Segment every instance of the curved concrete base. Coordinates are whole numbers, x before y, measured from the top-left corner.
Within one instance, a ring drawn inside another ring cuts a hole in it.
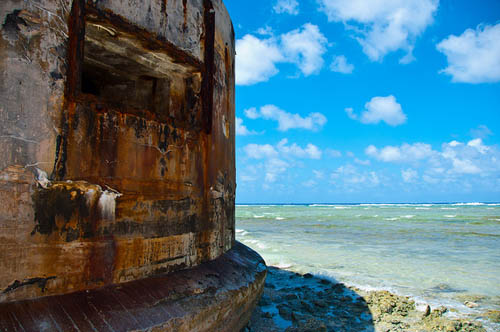
[[[218,259],[188,270],[179,271],[168,275],[145,279],[94,290],[32,300],[0,304],[0,331],[76,331],[109,332],[130,331],[149,331],[153,332],[168,331],[224,331],[231,332],[238,331],[246,325],[254,308],[262,293],[267,271],[264,261],[256,252],[237,242],[233,248]]]

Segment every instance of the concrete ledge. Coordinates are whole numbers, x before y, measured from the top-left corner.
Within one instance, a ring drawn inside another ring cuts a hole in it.
[[[30,300],[0,304],[0,331],[58,331],[63,332],[72,331],[91,332],[148,331],[152,332],[169,331],[222,331],[233,332],[238,331],[245,326],[262,292],[267,271],[264,260],[255,252],[237,241],[234,247],[220,258],[191,269],[175,272],[169,275],[150,278],[94,290]]]

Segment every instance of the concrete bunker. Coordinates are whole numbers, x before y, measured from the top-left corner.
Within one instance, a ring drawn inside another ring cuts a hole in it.
[[[234,154],[234,33],[229,16],[221,0],[192,0],[174,1],[154,0],[127,2],[116,0],[29,1],[12,0],[0,2],[0,17],[4,22],[0,31],[0,201],[0,329],[7,331],[38,331],[42,323],[65,330],[116,330],[166,330],[233,331],[243,326],[260,294],[265,277],[265,267],[260,257],[235,241],[234,228],[235,162]],[[130,312],[136,312],[139,318],[131,319]],[[70,309],[61,315],[61,305]],[[47,310],[52,318],[46,321]]]

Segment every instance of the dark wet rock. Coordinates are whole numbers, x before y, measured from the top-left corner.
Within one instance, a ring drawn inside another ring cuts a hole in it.
[[[270,267],[268,271],[268,282],[276,285],[275,289],[265,288],[264,294],[278,309],[279,315],[261,314],[252,316],[252,331],[269,332],[325,331],[340,332],[356,332],[360,331],[383,332],[485,332],[481,324],[473,319],[456,319],[448,318],[446,314],[448,309],[441,307],[432,310],[429,306],[423,311],[417,310],[414,301],[406,297],[396,295],[386,291],[367,292],[353,287],[349,288],[340,283],[326,283],[314,276],[297,278],[295,273]],[[286,320],[293,325],[286,329],[278,327],[278,317]],[[500,315],[500,312],[491,312],[491,321]],[[256,312],[262,309],[258,307]]]
[[[268,296],[264,294],[261,298],[258,304],[260,306],[267,306],[271,304],[271,300]]]
[[[315,304],[315,306],[323,308],[328,307],[328,305],[325,300],[321,299],[317,300],[316,299],[313,303]]]
[[[274,316],[269,312],[265,312],[261,315],[264,317],[267,318],[271,318]]]
[[[428,305],[427,304],[425,308],[422,316],[425,317],[429,316],[431,313],[431,307]]]
[[[291,320],[292,318],[292,313],[291,309],[287,305],[281,304],[277,306],[280,316],[287,320]]]
[[[304,278],[308,279],[313,278],[313,275],[309,273],[307,273],[303,275],[303,279]]]
[[[300,301],[301,306],[304,311],[305,309],[305,311],[310,313],[314,313],[315,311],[314,307],[309,303],[305,301]]]
[[[266,281],[265,286],[266,288],[270,288],[275,289],[276,287],[275,285]]]
[[[326,332],[327,328],[325,323],[317,319],[311,319],[305,322],[301,322],[298,326],[293,326],[286,329],[285,332]]]

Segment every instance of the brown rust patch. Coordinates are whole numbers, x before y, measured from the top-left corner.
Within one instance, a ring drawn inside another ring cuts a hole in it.
[[[183,28],[183,32],[186,32],[187,30],[187,0],[182,0],[183,6],[183,13],[184,17]]]
[[[105,285],[112,283],[115,269],[115,260],[117,253],[117,247],[113,236],[108,236],[104,237],[98,237],[93,240],[93,244],[91,248],[89,257],[86,268],[86,279],[90,282]]]
[[[84,54],[85,24],[85,19],[86,11],[85,0],[74,0],[68,22],[68,37],[69,35],[67,50],[67,58],[68,70],[66,84],[66,97],[74,97],[76,93],[81,90],[81,82],[82,62]]]
[[[168,4],[168,0],[161,0],[161,12],[164,13],[167,18],[168,16],[167,10]]]

